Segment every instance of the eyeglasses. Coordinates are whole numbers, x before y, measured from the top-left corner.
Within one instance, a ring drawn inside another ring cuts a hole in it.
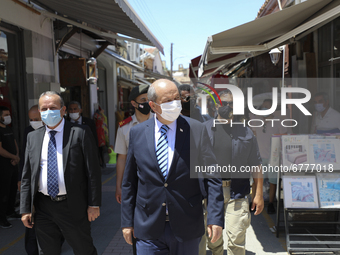
[[[230,102],[226,101],[222,101],[222,106],[228,106],[228,105],[232,107],[233,107],[233,101],[228,101]]]
[[[181,96],[181,99],[188,102],[190,100],[195,100],[196,102],[196,97],[194,96]]]

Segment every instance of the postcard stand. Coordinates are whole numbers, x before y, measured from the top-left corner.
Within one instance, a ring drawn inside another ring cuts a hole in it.
[[[326,178],[324,174],[316,174],[309,169],[305,169],[304,173],[301,177],[301,172],[294,173],[290,172],[289,176],[278,173],[278,183],[277,187],[278,197],[276,221],[276,234],[278,238],[280,218],[281,201],[281,183],[283,182],[284,199],[283,200],[284,224],[286,236],[287,251],[291,254],[297,252],[301,253],[308,252],[332,252],[338,254],[340,251],[340,172],[335,170],[339,177],[337,182],[333,175]],[[285,161],[282,157],[286,159],[291,160],[313,162],[313,154],[304,156],[303,153],[321,147],[316,146],[314,141],[308,145],[305,144],[305,137],[302,140],[305,146],[300,146],[296,145],[288,147],[288,153],[295,153],[296,155],[287,156],[287,151],[284,142],[282,142],[281,162]],[[330,188],[332,192],[321,190],[326,187]],[[339,199],[332,199],[337,195]],[[320,145],[324,142],[320,140]],[[292,150],[298,148],[295,152]]]

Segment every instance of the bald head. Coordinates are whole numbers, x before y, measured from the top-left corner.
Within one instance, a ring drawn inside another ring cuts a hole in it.
[[[166,125],[171,123],[174,120],[170,121],[169,122],[169,118],[165,120],[162,116],[162,109],[161,104],[168,103],[169,103],[175,100],[178,100],[180,105],[180,97],[178,89],[176,85],[176,84],[169,80],[163,79],[161,79],[156,81],[149,87],[148,94],[149,104],[152,109],[156,114],[158,120],[162,123]],[[179,108],[179,113],[181,109],[182,108]],[[176,109],[173,110],[176,111]]]
[[[41,118],[40,113],[38,107],[38,105],[33,105],[30,109],[28,113],[30,121],[41,121]]]
[[[148,100],[154,102],[159,103],[159,97],[162,96],[167,95],[174,94],[178,93],[178,89],[175,83],[169,80],[165,79],[160,79],[156,81],[150,86],[150,87],[148,91]]]

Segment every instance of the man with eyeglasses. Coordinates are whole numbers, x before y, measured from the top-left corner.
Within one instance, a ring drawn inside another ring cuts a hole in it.
[[[200,110],[196,104],[197,98],[193,89],[190,85],[184,84],[178,87],[181,99],[182,109],[181,114],[187,117],[189,117],[197,120],[201,122],[203,122],[207,120],[206,116],[202,116]]]
[[[218,115],[216,120],[212,119],[205,123],[217,162],[221,168],[230,166],[231,171],[222,171],[224,202],[225,228],[228,240],[227,253],[235,255],[245,255],[245,241],[246,231],[250,223],[251,215],[249,211],[250,175],[250,171],[241,172],[247,167],[253,167],[253,177],[258,186],[253,202],[251,210],[256,208],[255,215],[261,214],[263,207],[263,195],[262,191],[263,181],[261,170],[261,159],[257,144],[256,138],[250,128],[241,124],[235,124],[235,121],[242,122],[233,117],[233,97],[230,90],[224,90],[219,93],[222,104],[218,103],[216,106],[216,111]],[[224,254],[223,243],[223,237],[214,243],[211,243],[209,238],[203,235],[200,246],[200,255],[206,255],[206,240],[208,240],[207,244],[213,255],[220,255]],[[217,103],[219,101],[216,96]]]
[[[254,119],[262,119],[265,125],[257,127],[252,127],[253,132],[257,138],[261,157],[262,161],[262,165],[269,165],[270,154],[271,140],[272,135],[277,134],[286,134],[288,131],[286,127],[282,126],[279,121],[266,121],[266,119],[278,119],[282,116],[275,116],[275,113],[273,113],[268,116],[254,116]],[[265,172],[263,178],[268,178],[269,184],[269,201],[267,209],[267,214],[274,214],[275,212],[274,202],[276,193],[277,177],[277,172]],[[260,110],[267,110],[271,108],[272,104],[272,99],[265,99],[260,107]],[[257,187],[255,182],[252,186],[252,191],[256,191]]]

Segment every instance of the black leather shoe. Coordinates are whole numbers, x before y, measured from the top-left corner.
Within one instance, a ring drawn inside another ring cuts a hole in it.
[[[11,228],[12,227],[12,223],[11,225],[7,220],[1,220],[0,223],[0,227],[6,229],[7,228]]]

